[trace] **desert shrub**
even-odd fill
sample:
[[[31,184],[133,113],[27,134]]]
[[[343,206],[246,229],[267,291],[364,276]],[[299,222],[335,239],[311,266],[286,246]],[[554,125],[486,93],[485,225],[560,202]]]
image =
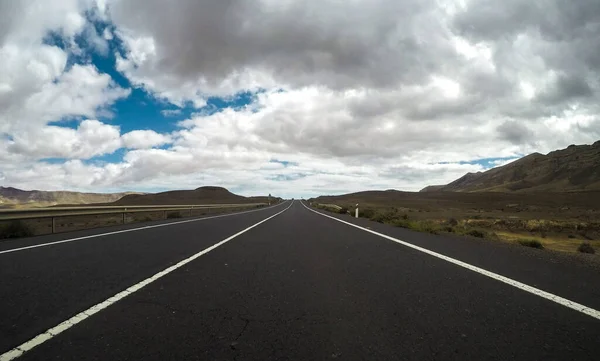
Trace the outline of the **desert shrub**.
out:
[[[441,231],[451,233],[455,233],[455,231],[454,227],[453,227],[449,225],[443,227],[442,226]]]
[[[359,206],[359,217],[371,219],[375,213],[376,212],[372,209],[368,208],[361,209]]]
[[[335,213],[346,214],[343,211],[344,208],[340,208],[342,209],[329,205],[318,205],[317,208],[330,212]],[[347,212],[347,209],[346,210]]]
[[[0,238],[10,238],[29,237],[34,235],[33,231],[28,225],[18,220],[16,220],[11,222],[7,225],[0,229]]]
[[[479,238],[485,238],[486,234],[482,231],[474,229],[473,229],[466,232],[464,233],[467,235]]]
[[[589,232],[582,231],[584,232],[579,232],[579,235],[583,238],[589,240],[593,240],[593,237],[589,234],[587,233]]]
[[[568,237],[570,239],[576,239],[576,236],[572,234],[569,234]]]
[[[580,244],[577,250],[579,251],[577,252],[583,253],[594,254],[595,252],[595,250],[589,242],[584,242]]]
[[[494,225],[502,227],[502,226],[506,226],[507,224],[506,220],[500,219],[501,220],[496,220],[494,223]]]
[[[548,221],[544,220],[539,220],[533,219],[535,220],[530,220],[526,221],[524,227],[527,231],[534,232],[538,232],[545,231],[549,230],[550,224]]]
[[[397,218],[390,221],[389,223],[395,226],[421,232],[429,233],[434,234],[438,234],[443,231],[455,233],[454,227],[442,227],[438,224],[434,222],[430,221],[420,221],[410,220],[401,218]]]
[[[415,230],[422,232],[424,232],[434,234],[439,234],[440,230],[440,226],[432,222],[423,221],[425,222],[416,222],[414,223],[418,226]]]
[[[398,227],[410,229],[411,227],[411,225],[410,225],[412,222],[406,220],[400,219],[396,219],[391,222],[392,224],[393,225]]]
[[[458,225],[458,221],[454,218],[449,218],[446,223],[450,226],[456,226]]]
[[[392,210],[378,210],[369,218],[372,220],[381,223],[388,223],[392,221],[397,218],[397,213]]]
[[[182,218],[182,216],[180,212],[171,212],[167,214],[167,219]]]
[[[525,246],[538,249],[542,249],[544,248],[542,243],[540,241],[533,239],[525,239],[523,240],[519,240],[518,243],[524,246]]]
[[[340,214],[347,214],[348,212],[348,208],[344,207],[343,207],[339,209],[338,212]]]
[[[501,239],[495,232],[489,232],[485,233],[485,238],[489,240],[493,240],[497,241]]]

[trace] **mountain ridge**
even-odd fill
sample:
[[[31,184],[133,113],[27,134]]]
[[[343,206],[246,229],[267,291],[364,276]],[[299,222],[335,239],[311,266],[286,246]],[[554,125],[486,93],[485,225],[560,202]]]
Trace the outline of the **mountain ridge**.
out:
[[[235,204],[275,202],[282,199],[277,197],[259,196],[247,197],[235,194],[223,187],[217,186],[204,186],[191,190],[177,190],[155,193],[122,192],[118,193],[90,193],[67,191],[54,191],[24,190],[12,187],[0,187],[0,208],[44,207],[48,206],[65,205],[75,206],[88,204],[101,205],[162,205],[185,204]]]
[[[600,190],[600,140],[590,145],[571,145],[567,148],[552,151],[545,155],[535,152],[505,165],[488,170],[484,172],[468,173],[452,182],[442,186],[430,186],[423,188],[420,192],[429,192],[433,191],[452,192],[558,192],[591,191]]]
[[[84,204],[107,203],[113,202],[127,195],[135,193],[136,192],[104,193],[81,192],[69,191],[52,191],[30,190],[24,190],[13,187],[6,187],[0,186],[0,206],[7,207],[49,206],[64,204]]]
[[[126,196],[111,204],[116,205],[150,205],[195,204],[220,204],[267,203],[270,197],[264,196],[247,197],[235,194],[225,188],[217,186],[203,186],[192,190],[176,190],[157,193],[153,194],[133,195]],[[277,197],[271,197],[271,202],[276,201]]]

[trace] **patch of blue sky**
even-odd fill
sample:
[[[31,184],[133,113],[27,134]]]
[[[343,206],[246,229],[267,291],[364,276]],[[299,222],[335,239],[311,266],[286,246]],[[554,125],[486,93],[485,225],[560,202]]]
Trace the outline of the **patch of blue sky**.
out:
[[[207,100],[207,106],[212,106],[217,109],[231,108],[235,110],[239,110],[251,104],[256,100],[256,96],[261,93],[265,93],[265,89],[260,89],[256,91],[242,91],[237,93],[232,96],[228,97],[209,97]]]
[[[124,156],[127,151],[125,148],[121,148],[113,152],[101,155],[90,158],[82,161],[85,165],[96,165],[100,166],[107,163],[118,163],[122,161]]]
[[[298,166],[299,164],[300,163],[288,161],[284,160],[272,159],[268,162],[273,163],[277,163],[281,164],[285,167],[292,166]]]
[[[76,129],[82,119],[81,117],[67,117],[69,118],[64,118],[54,121],[49,122],[48,125],[49,125],[72,128],[72,129]]]
[[[52,157],[50,158],[44,158],[39,161],[47,164],[62,164],[64,163],[69,159],[57,157]]]
[[[114,114],[113,118],[101,119],[119,125],[124,133],[134,130],[143,129],[150,129],[160,133],[169,133],[177,128],[176,123],[192,114],[192,110],[184,108],[179,115],[167,117],[161,113],[164,109],[176,110],[176,107],[170,106],[164,102],[157,99],[142,88],[133,88],[128,98],[119,100],[113,105],[112,110]]]
[[[439,162],[438,164],[458,164],[465,165],[463,164],[474,165],[480,165],[485,168],[489,168],[497,166],[500,163],[518,158],[523,155],[520,155],[516,157],[509,157],[489,158],[485,158],[477,159],[469,161],[451,162]]]
[[[296,173],[292,174],[277,174],[266,178],[267,180],[278,181],[291,181],[296,180],[307,177],[310,174],[300,173]]]
[[[105,30],[110,30],[113,35],[112,39],[105,39],[108,46],[107,52],[98,51],[97,47],[89,43],[85,32],[75,37],[74,41],[81,51],[72,51],[72,45],[64,38],[60,32],[51,32],[44,38],[44,43],[60,47],[68,52],[67,70],[75,64],[92,64],[102,73],[108,74],[119,87],[132,90],[129,96],[118,100],[106,110],[98,112],[98,120],[108,124],[119,125],[122,134],[133,130],[146,129],[153,130],[160,133],[168,133],[178,129],[177,123],[182,120],[191,118],[195,114],[210,115],[228,108],[239,110],[243,109],[255,102],[257,94],[266,91],[262,89],[255,91],[243,91],[228,97],[208,97],[206,106],[198,109],[190,101],[180,107],[171,103],[164,99],[157,98],[143,87],[133,84],[121,73],[116,68],[116,54],[126,57],[126,52],[122,41],[114,32],[113,26],[100,20],[92,13],[89,13],[85,16],[93,26],[98,36],[102,37]],[[84,117],[70,117],[62,119],[57,119],[49,124],[73,128],[76,128]]]
[[[54,31],[50,31],[52,32],[48,32],[42,40],[43,44],[49,45],[51,46],[55,46],[61,49],[66,50],[69,48],[69,44],[61,34],[60,32]]]

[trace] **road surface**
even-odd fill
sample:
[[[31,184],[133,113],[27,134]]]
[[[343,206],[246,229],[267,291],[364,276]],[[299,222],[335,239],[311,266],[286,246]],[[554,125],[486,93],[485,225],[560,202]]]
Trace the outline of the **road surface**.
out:
[[[483,241],[422,234],[345,216],[320,215],[296,200],[271,207],[239,214],[180,221],[124,226],[2,242],[0,248],[0,360],[450,360],[599,360],[600,354],[600,279],[590,266],[571,262],[547,252]]]

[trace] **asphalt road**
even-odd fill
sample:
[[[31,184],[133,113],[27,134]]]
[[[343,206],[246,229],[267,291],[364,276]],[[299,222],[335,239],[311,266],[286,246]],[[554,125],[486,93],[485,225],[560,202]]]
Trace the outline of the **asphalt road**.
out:
[[[116,232],[137,227],[105,229],[4,242],[0,245],[0,355],[0,361],[21,354],[17,346],[25,349],[38,344],[15,360],[460,360],[598,360],[600,356],[600,319],[433,256],[313,212],[297,201],[247,213],[111,234],[11,252],[7,250],[109,232]],[[579,303],[596,310],[600,309],[600,278],[586,266],[508,246],[485,242],[421,234],[347,217],[338,217],[348,222],[364,226]],[[105,300],[104,309],[46,334],[47,330]],[[111,297],[136,284],[125,296]]]

